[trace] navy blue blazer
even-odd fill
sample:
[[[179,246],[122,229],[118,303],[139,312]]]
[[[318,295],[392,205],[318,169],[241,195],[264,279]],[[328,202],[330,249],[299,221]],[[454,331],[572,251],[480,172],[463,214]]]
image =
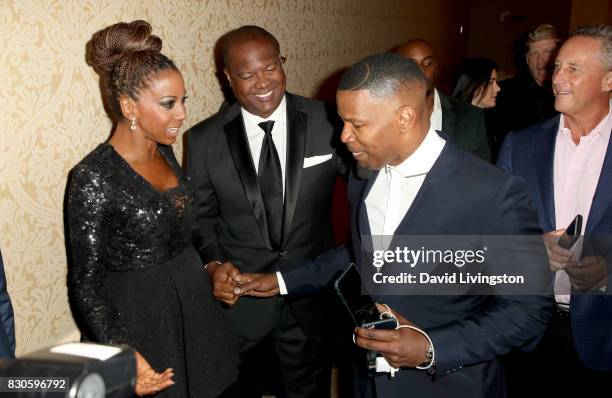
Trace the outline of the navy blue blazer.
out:
[[[509,134],[503,144],[496,164],[507,172],[525,179],[538,212],[540,225],[545,232],[555,230],[555,205],[553,181],[554,150],[560,115],[546,121]],[[577,351],[584,365],[592,369],[605,370],[612,370],[612,296],[609,292],[612,286],[609,272],[608,292],[604,295],[572,291],[570,306],[572,333]],[[612,234],[612,147],[609,143],[589,215],[584,231],[586,241],[592,240],[609,241]],[[612,245],[606,244],[596,254],[608,257],[608,267],[612,270]]]
[[[383,376],[375,379],[377,396],[399,396],[410,391],[410,397],[452,396],[457,397],[487,397],[503,395],[505,388],[503,372],[497,358],[514,348],[531,349],[536,345],[551,317],[553,301],[550,295],[517,296],[431,295],[427,296],[403,295],[378,296],[377,301],[385,303],[426,331],[432,339],[436,352],[437,374],[434,379],[425,372],[414,369],[401,370],[393,380]],[[425,180],[409,210],[397,229],[395,235],[529,235],[541,233],[526,187],[520,179],[507,175],[489,164],[447,143]],[[373,267],[361,263],[363,255],[350,256],[348,248],[338,248],[314,260],[282,273],[289,294],[308,294],[329,283],[349,261],[355,261],[362,272]],[[357,252],[370,232],[365,199],[376,177],[376,173],[366,180],[351,177],[348,188],[352,225],[352,246]]]
[[[0,358],[15,358],[15,343],[14,320],[14,314],[10,298],[8,294],[3,262],[1,252],[0,253]]]

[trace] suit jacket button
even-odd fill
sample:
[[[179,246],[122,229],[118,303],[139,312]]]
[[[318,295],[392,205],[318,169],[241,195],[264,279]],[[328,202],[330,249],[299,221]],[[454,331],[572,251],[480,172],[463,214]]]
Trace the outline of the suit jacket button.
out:
[[[279,256],[284,257],[287,255],[287,251],[285,250],[283,250],[279,252]]]

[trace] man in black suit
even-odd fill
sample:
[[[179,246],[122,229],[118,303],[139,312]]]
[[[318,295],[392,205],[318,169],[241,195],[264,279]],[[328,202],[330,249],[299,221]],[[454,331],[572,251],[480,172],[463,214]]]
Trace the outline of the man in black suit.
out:
[[[257,26],[244,26],[228,33],[224,38],[223,49],[225,72],[237,101],[192,128],[188,134],[188,152],[187,171],[195,187],[197,196],[196,245],[210,275],[215,296],[230,306],[227,314],[239,343],[242,359],[241,371],[242,385],[248,385],[262,358],[249,356],[263,341],[271,341],[279,358],[285,392],[288,397],[324,397],[330,394],[330,365],[324,351],[323,306],[317,297],[296,298],[240,299],[233,294],[234,278],[239,272],[272,272],[284,269],[288,265],[315,257],[333,246],[331,219],[331,200],[336,176],[348,171],[334,148],[337,115],[322,103],[291,94],[285,90],[285,75],[278,41],[268,32]],[[248,386],[243,396],[259,394],[254,386]]]
[[[491,129],[490,134],[493,140],[492,150],[495,160],[507,132],[518,130],[553,117],[557,113],[554,107],[554,97],[551,84],[553,65],[560,41],[557,35],[556,30],[552,25],[542,24],[529,32],[524,47],[524,63],[518,75],[504,80],[499,83],[501,89],[497,98],[497,106],[489,110],[486,114]]]
[[[345,124],[341,137],[360,166],[374,171],[368,179],[350,177],[348,195],[351,208],[352,257],[346,248],[340,247],[304,264],[283,270],[277,275],[240,275],[246,283],[235,289],[236,293],[263,297],[279,293],[292,297],[311,293],[325,286],[352,260],[356,263],[367,286],[371,288],[374,278],[398,277],[416,270],[423,272],[447,269],[441,260],[424,261],[414,268],[392,255],[408,247],[421,248],[420,240],[433,243],[425,237],[435,235],[435,241],[462,242],[463,249],[475,242],[493,242],[493,236],[512,235],[489,247],[482,271],[490,275],[523,274],[533,290],[509,289],[507,285],[491,290],[475,285],[466,287],[465,294],[456,293],[452,280],[446,285],[380,283],[372,291],[377,301],[388,305],[402,326],[396,330],[356,329],[356,345],[381,353],[391,366],[402,369],[392,378],[380,376],[365,384],[358,395],[370,397],[504,397],[504,376],[498,357],[512,349],[530,349],[537,342],[549,319],[552,300],[544,288],[548,282],[545,250],[540,239],[536,210],[531,205],[527,189],[523,180],[506,174],[446,141],[430,126],[427,101],[428,83],[415,63],[395,54],[377,54],[366,58],[351,67],[340,82],[337,96],[338,111]],[[384,261],[377,270],[371,247],[385,249]],[[466,265],[466,269],[475,274],[477,269]],[[449,273],[460,272],[451,264]],[[388,237],[380,242],[376,237],[382,235]]]
[[[457,100],[442,93],[434,88],[428,98],[428,103],[432,112],[430,119],[431,124],[435,130],[445,132],[458,147],[472,153],[486,161],[491,161],[491,157],[484,117],[482,110],[469,104]],[[407,58],[414,60],[419,66],[433,87],[435,87],[437,78],[437,61],[432,45],[423,39],[412,39],[397,47],[395,52]]]

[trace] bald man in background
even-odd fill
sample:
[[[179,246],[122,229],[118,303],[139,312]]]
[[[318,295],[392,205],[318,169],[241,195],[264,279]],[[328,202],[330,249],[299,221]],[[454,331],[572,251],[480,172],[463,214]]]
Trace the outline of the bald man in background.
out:
[[[448,135],[450,140],[454,142],[458,147],[471,153],[489,162],[491,161],[491,156],[483,113],[481,109],[447,96],[435,88],[437,77],[437,61],[432,45],[423,39],[412,39],[397,47],[395,52],[416,62],[429,81],[433,89],[427,99],[430,106],[433,110],[430,118],[430,122],[434,130],[442,131]]]

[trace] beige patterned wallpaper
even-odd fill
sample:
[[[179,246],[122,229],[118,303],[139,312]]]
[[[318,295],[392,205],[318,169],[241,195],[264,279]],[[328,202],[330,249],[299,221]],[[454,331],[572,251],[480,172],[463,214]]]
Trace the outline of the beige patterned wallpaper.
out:
[[[448,11],[452,0],[409,1],[405,0],[212,0],[205,1],[168,0],[0,0],[0,94],[3,109],[0,113],[0,245],[4,258],[9,288],[16,314],[18,355],[61,341],[79,339],[68,305],[62,207],[68,171],[97,144],[109,136],[111,125],[102,107],[97,77],[84,61],[85,44],[94,32],[112,23],[137,19],[149,20],[164,43],[164,52],[173,58],[183,73],[190,96],[188,126],[212,114],[219,107],[222,97],[214,72],[213,49],[215,40],[229,29],[245,24],[260,24],[277,36],[287,58],[288,89],[304,95],[312,95],[325,78],[340,68],[371,52],[383,51],[413,35],[421,35],[442,43],[458,26]],[[180,142],[175,149],[181,153]]]

